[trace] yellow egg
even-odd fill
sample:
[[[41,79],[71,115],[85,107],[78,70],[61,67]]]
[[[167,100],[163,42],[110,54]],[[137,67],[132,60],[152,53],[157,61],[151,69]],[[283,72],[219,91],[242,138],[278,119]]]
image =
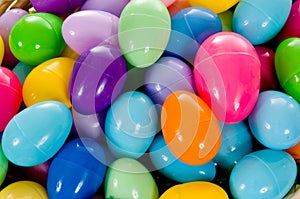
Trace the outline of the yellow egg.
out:
[[[193,6],[198,6],[205,7],[213,11],[217,14],[228,10],[240,1],[238,0],[189,0],[190,5]]]

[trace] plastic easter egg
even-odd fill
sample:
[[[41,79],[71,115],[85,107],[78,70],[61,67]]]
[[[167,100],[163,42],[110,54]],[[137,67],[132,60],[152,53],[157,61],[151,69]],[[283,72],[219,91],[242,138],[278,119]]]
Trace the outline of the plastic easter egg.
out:
[[[118,33],[118,37],[122,53],[127,61],[132,65],[136,67],[147,67],[151,65],[157,61],[163,53],[168,41],[170,34],[171,22],[169,13],[165,5],[159,0],[133,0],[128,3],[123,10],[120,16],[120,20]]]
[[[99,141],[103,139],[104,139],[104,123],[106,115],[106,111],[104,111],[97,113],[89,115],[85,115],[78,112],[73,108],[72,109],[73,122],[78,136],[81,137],[89,137]]]
[[[116,160],[109,166],[105,179],[104,186],[105,198],[133,198],[154,199],[158,199],[158,188],[152,176],[146,167],[135,159],[127,158],[121,158]]]
[[[225,169],[232,169],[238,161],[246,155],[251,152],[253,147],[251,134],[250,129],[249,129],[244,121],[243,121],[233,124],[223,124],[222,127],[222,141],[221,146],[217,154],[214,159],[214,162],[216,162],[220,168]]]
[[[298,142],[298,143],[290,148],[286,149],[285,151],[289,153],[295,160],[297,163],[300,163],[300,142]]]
[[[80,139],[75,139],[65,144],[62,148],[57,154],[52,161],[49,170],[47,184],[47,189],[49,197],[53,199],[68,198],[78,199],[87,198],[91,198],[96,192],[99,188],[103,182],[106,171],[106,160],[104,152],[101,145],[100,145],[94,140],[90,138],[82,138]]]
[[[299,61],[298,56],[300,52],[300,38],[289,38],[280,43],[276,50],[275,55],[275,69],[279,82],[281,86],[287,94],[291,95],[294,98],[299,102],[300,102],[300,90],[298,78],[299,80],[300,72],[299,67],[296,66],[300,63],[300,59]]]
[[[125,83],[127,70],[125,61],[121,54],[120,50],[110,45],[99,45],[90,49],[89,49],[82,53],[75,63],[70,80],[69,92],[73,108],[78,112],[84,114],[93,114],[103,110],[111,104],[120,93]]]
[[[73,49],[76,53],[80,54],[87,50],[96,46],[103,42],[107,42],[108,43],[112,42],[113,45],[117,46],[117,41],[113,41],[117,39],[119,19],[118,17],[114,15],[104,11],[94,10],[82,10],[84,11],[79,11],[72,14],[67,17],[64,21],[62,25],[62,34],[64,39],[68,46]]]
[[[189,0],[190,5],[193,6],[198,6],[207,8],[211,10],[217,14],[228,10],[240,1],[238,0],[203,0]]]
[[[9,47],[9,36],[12,28],[17,21],[22,17],[27,14],[28,14],[28,12],[22,9],[16,8],[12,9],[11,9],[3,13],[0,17],[0,34],[4,42],[5,49],[4,52],[4,56],[3,60],[2,65],[8,67],[13,67],[19,62],[13,55]]]
[[[297,144],[300,140],[300,106],[298,102],[293,98],[285,93],[278,91],[272,90],[268,90],[260,93],[259,97],[255,106],[248,118],[249,123],[251,131],[254,136],[260,143],[269,148],[277,150],[282,150],[287,149]]]
[[[51,160],[49,160],[35,166],[27,167],[19,167],[23,174],[24,174],[30,179],[44,186],[47,184],[48,173],[51,162]]]
[[[283,27],[289,15],[291,8],[292,4],[292,0],[267,0],[263,1],[259,0],[240,0],[235,9],[233,19],[233,30],[238,33],[242,35],[250,41],[253,45],[257,45],[262,44],[274,38],[280,31]]]
[[[105,133],[107,140],[109,149],[118,157],[126,156],[128,157],[137,158],[144,154],[151,144],[157,131],[158,127],[158,114],[155,107],[153,103],[149,97],[143,93],[138,91],[129,91],[119,96],[113,103],[109,109],[106,116],[105,123]]]
[[[287,153],[283,151],[277,150],[265,149],[250,153],[242,158],[233,169],[230,176],[229,182],[231,193],[234,198],[252,199],[255,198],[265,198],[280,199],[284,197],[288,192],[294,184],[297,173],[297,167],[295,162],[293,158]]]
[[[225,31],[233,32],[232,28],[232,24],[233,12],[230,10],[223,12],[218,14],[219,17],[221,21],[222,25],[222,29],[223,33]]]
[[[0,193],[0,199],[5,199],[9,198],[14,199],[26,198],[37,199],[48,199],[48,197],[46,189],[41,185],[35,182],[31,181],[19,181],[6,186]]]
[[[201,196],[201,199],[213,199],[211,198],[218,199],[227,199],[229,198],[227,194],[224,189],[217,185],[213,183],[202,181],[193,181],[195,182],[190,182],[176,185],[172,187],[167,190],[161,195],[159,199],[183,199],[187,198],[192,199],[197,199]]]
[[[145,75],[144,82],[146,94],[152,99],[154,103],[162,105],[167,97],[173,92],[180,90],[185,90],[191,92],[195,92],[195,88],[192,69],[184,62],[177,58],[171,57],[162,57],[154,64],[150,67],[147,68]]]
[[[168,178],[181,183],[189,182],[194,181],[209,181],[213,180],[216,174],[216,168],[213,161],[211,161],[205,164],[194,165],[190,165],[183,162],[177,159],[172,153],[168,147],[165,142],[162,134],[159,134],[154,140],[149,149],[151,161],[157,170],[161,173]]]
[[[168,7],[168,12],[169,10],[170,16],[172,16],[176,14],[176,13],[186,8],[190,7],[189,1],[187,0],[176,0],[175,2]]]
[[[255,49],[251,43],[242,36],[236,33],[230,32],[221,32],[213,35],[203,42],[197,53],[194,64],[194,76],[197,90],[201,98],[209,105],[220,121],[227,123],[233,123],[242,121],[249,115],[255,104],[258,97],[260,85],[260,72],[261,64]]]
[[[199,47],[201,43],[211,35],[218,32],[222,32],[222,27],[221,22],[219,18],[215,13],[208,9],[200,7],[190,7],[182,10],[175,14],[171,19],[171,26],[172,30],[168,44],[165,50],[167,52],[174,56],[184,59],[193,65],[194,58]],[[188,48],[190,50],[185,50]]]
[[[73,59],[65,57],[58,57],[46,61],[35,67],[28,75],[25,80],[23,84],[23,89],[22,91],[23,95],[23,99],[26,106],[30,106],[37,103],[50,100],[54,100],[59,101],[65,104],[66,106],[71,107],[71,104],[68,91],[70,78],[71,74],[75,61]]]
[[[100,10],[108,12],[119,17],[124,8],[130,0],[113,0],[115,1],[107,0],[100,0],[102,1],[94,0],[86,0],[80,8],[80,10]]]
[[[64,16],[72,12],[73,11],[85,2],[85,0],[71,0],[73,1],[65,0],[46,0],[48,1],[40,0],[30,0],[31,3],[34,8],[37,12],[43,12],[52,13],[59,16]]]
[[[0,67],[0,108],[1,112],[0,117],[0,132],[3,131],[7,124],[14,115],[19,111],[22,101],[22,86],[17,76],[9,69],[4,67]]]
[[[69,134],[72,123],[72,118],[70,110],[63,103],[55,101],[45,101],[26,108],[13,117],[8,124],[3,132],[2,141],[3,152],[10,162],[20,166],[34,166],[42,163],[52,158],[63,145]]]
[[[29,73],[32,71],[35,66],[28,65],[22,62],[19,62],[12,70],[18,77],[22,85],[23,85],[24,82]]]
[[[300,1],[298,0],[295,1],[294,0],[290,11],[289,16],[286,22],[283,27],[280,31],[278,35],[277,34],[277,39],[278,43],[280,43],[284,40],[288,38],[295,37],[300,37],[300,28],[295,24],[299,24],[300,22]]]
[[[258,56],[261,63],[261,76],[260,87],[260,91],[273,90],[277,89],[279,86],[279,82],[276,74],[275,67],[274,58],[275,54],[272,49],[268,48],[264,46],[255,46],[255,50],[256,50]]]
[[[20,20],[18,20],[15,24],[11,30],[9,38],[9,44],[11,51],[16,58],[20,61],[26,64],[31,65],[37,65],[45,61],[55,57],[59,55],[63,50],[65,46],[65,42],[62,36],[61,31],[63,20],[57,16],[49,13],[34,13],[23,16]]]
[[[0,145],[0,186],[1,186],[5,179],[7,174],[8,168],[8,160],[4,154],[3,151],[1,143]]]
[[[214,114],[204,101],[196,95],[187,91],[175,91],[167,97],[163,105],[161,115],[162,132],[165,140],[172,153],[180,160],[188,164],[195,165],[204,164],[212,160],[219,150],[221,142],[221,138],[220,127]]]

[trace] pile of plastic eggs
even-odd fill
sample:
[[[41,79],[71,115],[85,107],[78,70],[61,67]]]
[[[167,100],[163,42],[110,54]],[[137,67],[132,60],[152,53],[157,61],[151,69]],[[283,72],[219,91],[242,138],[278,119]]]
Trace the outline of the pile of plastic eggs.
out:
[[[99,199],[103,198],[162,199],[204,198],[225,199],[229,198],[248,199],[287,199],[300,197],[298,189],[298,166],[300,155],[300,35],[300,0],[87,0],[9,0],[1,1],[0,10],[0,161],[0,199],[19,199],[23,198],[46,199]]]

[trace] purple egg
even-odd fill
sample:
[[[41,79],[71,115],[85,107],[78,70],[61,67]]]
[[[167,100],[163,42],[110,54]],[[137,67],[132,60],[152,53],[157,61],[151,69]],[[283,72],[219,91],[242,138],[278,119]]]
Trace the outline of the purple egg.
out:
[[[115,15],[119,17],[124,8],[130,0],[100,0],[102,1],[96,0],[86,0],[84,4],[81,6],[80,10],[100,10],[108,12]]]
[[[24,16],[28,14],[28,12],[22,9],[16,8],[9,10],[4,13],[0,16],[0,34],[4,42],[5,48],[4,53],[4,57],[2,63],[3,66],[10,67],[12,68],[20,61],[15,58],[10,49],[9,46],[8,40],[10,32],[12,28],[17,21]]]
[[[41,12],[46,12],[58,15],[59,16],[63,16],[69,14],[85,2],[85,0],[30,0],[31,4],[32,4],[36,11]]]
[[[167,97],[174,91],[182,90],[189,91],[194,93],[195,89],[194,80],[191,68],[184,62],[177,58],[173,57],[161,57],[157,62],[147,69],[144,80],[146,93],[156,104],[162,105]]]
[[[86,115],[98,113],[108,107],[111,103],[119,94],[124,86],[126,79],[126,74],[127,70],[126,63],[119,49],[109,45],[99,45],[84,52],[79,56],[74,65],[70,80],[69,92],[71,101],[74,109],[78,112]]]

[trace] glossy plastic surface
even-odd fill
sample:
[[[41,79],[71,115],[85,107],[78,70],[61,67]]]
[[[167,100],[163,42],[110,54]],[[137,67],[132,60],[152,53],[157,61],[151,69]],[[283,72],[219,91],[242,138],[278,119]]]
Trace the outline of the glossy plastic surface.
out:
[[[100,44],[104,42],[114,44],[112,45],[117,46],[117,38],[119,19],[118,17],[110,13],[104,11],[96,10],[84,10],[82,11],[76,12],[68,16],[64,21],[62,25],[62,34],[65,41],[69,47],[73,49],[76,53],[80,54],[87,50]]]
[[[138,161],[134,159],[128,158],[121,158],[114,161],[109,167],[105,178],[104,187],[105,198],[134,198],[153,199],[157,199],[159,195],[157,185],[148,169],[142,164]]]
[[[232,28],[232,24],[233,12],[230,10],[223,12],[218,14],[219,17],[221,21],[222,25],[222,29],[223,33],[225,31],[233,32]]]
[[[234,12],[233,21],[233,30],[238,33],[242,35],[250,41],[253,45],[257,45],[262,44],[274,38],[279,32],[283,27],[289,15],[291,8],[292,4],[292,0],[267,0],[263,1],[259,0],[240,0]]]
[[[158,121],[159,123],[158,114],[156,108],[151,100],[148,96],[141,92],[137,91],[132,91],[121,94],[111,106],[108,111],[105,121],[105,134],[108,142],[108,146],[111,151],[118,157],[122,157],[124,156],[128,157],[137,158],[144,154],[149,147],[153,140],[155,135],[158,130]]]
[[[59,55],[63,50],[65,46],[65,42],[62,36],[61,30],[63,21],[58,16],[48,13],[34,13],[23,16],[20,20],[18,20],[15,24],[11,30],[9,38],[9,44],[11,51],[16,58],[20,61],[26,64],[31,65],[37,65],[47,60],[55,57]]]
[[[8,124],[3,133],[2,142],[3,151],[8,160],[16,165],[23,166],[34,166],[42,163],[54,156],[62,146],[69,134],[72,123],[72,118],[70,110],[63,103],[55,101],[45,101],[31,106],[23,110],[13,117]]]
[[[300,59],[299,61],[298,57],[300,50],[300,38],[289,38],[280,43],[276,50],[275,55],[275,70],[280,84],[286,93],[290,95],[294,98],[299,102],[300,102],[300,90],[299,83],[298,79],[300,78],[300,72],[299,67],[297,67],[300,63]]]
[[[193,74],[192,69],[184,62],[177,58],[173,57],[162,57],[154,64],[150,66],[152,67],[147,68],[144,79],[145,90],[147,95],[152,99],[154,103],[162,105],[167,97],[173,92],[180,90],[184,90],[195,93],[195,88]]]
[[[189,0],[190,5],[192,6],[196,6],[205,7],[209,9],[218,14],[219,13],[224,12],[228,10],[240,1],[238,0]]]
[[[3,131],[7,124],[14,115],[19,111],[22,101],[22,86],[17,76],[9,69],[4,67],[0,67],[0,108],[1,112],[0,117],[0,132]]]
[[[59,16],[64,16],[71,13],[73,11],[85,2],[85,0],[71,0],[73,1],[67,0],[46,0],[48,1],[40,0],[30,0],[31,3],[34,8],[37,12],[43,12],[52,13]]]
[[[297,143],[297,144],[285,150],[287,152],[293,157],[298,164],[300,163],[300,142]]]
[[[135,0],[129,2],[125,7],[121,13],[119,25],[118,36],[122,53],[127,61],[132,65],[136,67],[141,67],[141,68],[150,66],[158,60],[166,47],[170,35],[171,23],[170,16],[168,11],[165,5],[159,0]]]
[[[286,22],[281,30],[277,36],[277,42],[279,43],[288,38],[295,37],[300,37],[300,30],[299,26],[296,25],[300,23],[300,1],[298,0],[295,1],[294,0],[290,11],[289,16]]]
[[[213,161],[217,163],[220,168],[229,170],[233,168],[239,160],[249,153],[252,152],[253,146],[252,138],[250,130],[244,121],[243,121],[233,124],[222,124],[222,132],[221,130],[222,136],[222,141],[221,146],[217,154],[213,160]]]
[[[229,181],[230,187],[231,192],[234,198],[252,199],[255,198],[264,198],[281,199],[286,195],[293,185],[296,177],[297,171],[297,167],[295,162],[293,158],[287,153],[283,151],[274,150],[268,149],[264,149],[253,152],[243,157],[233,169],[231,173]]]
[[[48,197],[46,189],[41,185],[35,182],[31,181],[17,181],[5,187],[0,193],[0,198],[3,199],[8,199],[6,198],[15,199],[27,198],[34,199],[48,199]]]
[[[218,32],[222,31],[222,27],[221,22],[219,18],[215,13],[208,9],[201,7],[190,7],[182,10],[175,14],[171,19],[171,27],[172,31],[165,51],[173,56],[179,57],[193,64],[194,58],[199,47],[201,43],[211,35]]]
[[[77,60],[74,65],[70,80],[69,92],[73,108],[78,112],[84,114],[94,114],[107,108],[115,99],[120,93],[125,83],[127,70],[126,63],[119,49],[116,48],[110,45],[99,45],[83,52]]]
[[[80,139],[75,139],[65,144],[62,148],[57,154],[50,165],[47,182],[47,190],[50,198],[55,199],[59,199],[63,198],[68,197],[75,199],[90,198],[94,195],[101,185],[104,179],[106,171],[106,158],[103,150],[101,145],[100,145],[94,140],[90,138],[82,138]]]
[[[196,95],[187,91],[175,91],[167,97],[162,107],[161,118],[162,132],[165,140],[172,153],[180,160],[187,164],[195,165],[204,164],[212,160],[219,150],[221,142],[221,138],[220,127],[214,114],[204,101]]]
[[[160,197],[159,199],[183,199],[187,198],[192,199],[198,199],[201,195],[201,199],[213,199],[211,198],[218,199],[227,199],[229,198],[227,194],[224,189],[217,185],[213,183],[201,181],[196,181],[194,182],[190,182],[177,185],[174,186],[165,191]]]
[[[105,139],[104,136],[104,124],[107,110],[98,113],[87,115],[82,114],[78,112],[73,108],[72,109],[73,123],[76,132],[79,137],[89,137],[99,141],[103,139]]]
[[[4,42],[1,35],[0,36],[0,63],[1,65],[4,57],[4,51],[5,49]]]
[[[260,60],[261,64],[261,74],[260,87],[260,91],[273,90],[274,90],[278,89],[279,85],[279,82],[276,73],[275,69],[275,65],[274,60],[275,54],[273,50],[267,47],[263,46],[255,46],[255,49]]]
[[[249,115],[255,104],[259,93],[260,83],[260,72],[261,64],[255,49],[251,43],[239,34],[231,32],[221,32],[211,36],[203,42],[197,53],[194,64],[194,76],[197,90],[201,98],[209,105],[216,115],[219,120],[226,123],[233,123],[242,121]]]
[[[85,1],[81,7],[80,6],[80,10],[100,10],[108,12],[115,15],[119,17],[122,11],[127,4],[130,0],[113,0],[115,1],[107,0],[100,0],[102,1],[96,0],[85,0]]]
[[[265,91],[260,94],[256,104],[248,119],[251,131],[257,140],[265,146],[272,149],[281,150],[289,148],[297,144],[300,140],[300,106],[298,102],[287,94],[279,91],[269,90],[270,91]]]
[[[8,170],[8,160],[4,154],[3,151],[1,143],[0,146],[0,187],[6,178]]]
[[[154,140],[149,149],[149,153],[150,155],[151,161],[156,169],[157,170],[169,179],[182,183],[194,181],[209,181],[213,180],[216,174],[216,168],[213,161],[211,161],[205,164],[194,165],[190,165],[183,162],[179,160],[174,156],[165,142],[162,134],[159,134]]]
[[[65,57],[58,57],[56,58],[50,59],[42,63],[34,68],[28,75],[25,80],[23,84],[23,88],[22,93],[24,102],[26,106],[30,106],[37,103],[50,100],[55,100],[64,103],[67,107],[71,107],[71,104],[68,91],[70,78],[71,74],[75,61],[73,59]]]
[[[49,168],[51,163],[52,159],[51,159],[39,164],[34,166],[28,167],[19,167],[23,174],[27,177],[35,182],[36,182],[44,186],[46,186],[47,182]]]
[[[12,28],[17,21],[25,15],[29,13],[23,9],[15,8],[7,11],[0,16],[0,34],[4,42],[5,49],[4,54],[3,63],[2,61],[2,66],[10,67],[14,67],[19,61],[14,57],[9,47],[9,35]]]
[[[176,13],[186,8],[190,7],[189,1],[187,0],[176,0],[175,2],[168,7],[168,12],[169,10],[170,16],[172,16],[176,14]]]

